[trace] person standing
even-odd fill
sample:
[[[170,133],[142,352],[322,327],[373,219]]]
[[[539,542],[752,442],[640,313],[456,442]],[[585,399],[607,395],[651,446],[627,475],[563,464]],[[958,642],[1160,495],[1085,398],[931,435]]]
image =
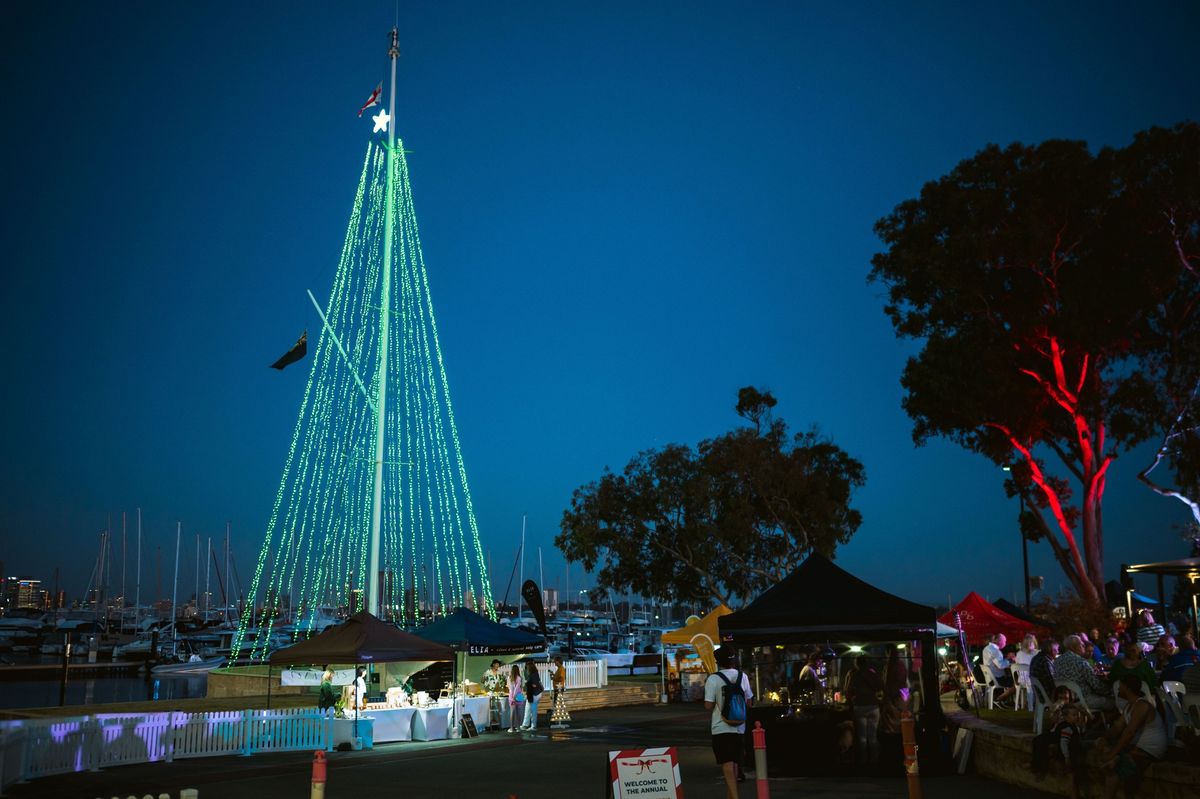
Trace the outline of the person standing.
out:
[[[365,668],[361,666],[357,666],[354,684],[354,698],[355,708],[359,710],[365,709],[366,705],[366,693]]]
[[[483,673],[481,680],[481,685],[484,691],[490,694],[497,693],[501,693],[506,690],[505,677],[501,670],[502,664],[499,659],[493,659],[488,670]]]
[[[513,664],[507,682],[510,713],[510,724],[508,732],[513,733],[517,731],[518,722],[517,720],[519,703],[526,701],[522,690],[523,682],[519,665]]]
[[[526,665],[524,683],[524,691],[526,699],[524,719],[520,729],[524,731],[536,731],[537,723],[538,703],[544,690],[536,663],[531,660]]]
[[[729,684],[740,684],[748,708],[753,698],[753,694],[748,677],[737,666],[737,654],[731,647],[723,646],[715,652],[719,670],[707,678],[704,690],[705,708],[711,711],[710,724],[712,747],[717,763],[721,768],[726,787],[727,799],[738,799],[737,780],[738,766],[743,756],[743,738],[745,723],[734,725],[727,723],[722,715],[724,694],[723,688]]]
[[[332,670],[326,665],[322,674],[319,693],[319,709],[323,712],[333,707],[336,703],[336,697],[332,686],[333,674]]]
[[[555,656],[554,665],[551,675],[553,689],[551,727],[567,727],[566,722],[571,720],[566,704],[566,670],[561,656]]]
[[[856,737],[858,748],[857,763],[874,766],[879,764],[878,730],[880,717],[880,702],[883,694],[882,683],[877,670],[867,654],[859,654],[855,659],[851,668],[846,675],[843,688],[843,694],[853,709]]]

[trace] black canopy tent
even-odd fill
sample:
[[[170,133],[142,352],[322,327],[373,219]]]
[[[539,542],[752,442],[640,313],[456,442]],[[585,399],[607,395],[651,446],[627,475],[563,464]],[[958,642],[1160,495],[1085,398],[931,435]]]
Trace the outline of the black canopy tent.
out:
[[[918,720],[924,740],[923,751],[937,751],[936,743],[944,722],[940,703],[936,643],[937,622],[935,609],[891,595],[837,567],[825,556],[814,553],[789,575],[765,592],[743,609],[718,619],[722,644],[739,648],[794,644],[919,642],[921,654],[920,680],[922,701]]]
[[[1001,598],[992,603],[995,607],[1008,614],[1024,621],[1049,629],[1053,627],[1051,623],[1028,612],[1023,608],[1003,598]]]

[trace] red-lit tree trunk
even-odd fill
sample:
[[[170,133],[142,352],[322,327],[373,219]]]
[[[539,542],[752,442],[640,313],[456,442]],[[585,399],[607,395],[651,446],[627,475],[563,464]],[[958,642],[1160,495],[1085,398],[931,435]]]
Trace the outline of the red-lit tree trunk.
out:
[[[1057,560],[1080,597],[1095,605],[1100,605],[1104,594],[1102,506],[1106,475],[1113,456],[1105,454],[1105,422],[1103,418],[1090,418],[1083,408],[1079,397],[1096,375],[1088,370],[1091,358],[1087,352],[1074,357],[1064,351],[1057,337],[1045,332],[1029,345],[1016,345],[1019,352],[1036,356],[1042,369],[1021,368],[1021,372],[1037,382],[1046,395],[1070,420],[1075,436],[1066,449],[1050,438],[1044,441],[1022,440],[1007,426],[995,423],[986,425],[1002,432],[1028,469],[1033,490],[1041,495],[1045,502],[1030,503],[1031,509],[1044,505],[1051,515],[1052,522],[1041,521]],[[1077,514],[1067,512],[1066,499],[1032,453],[1032,447],[1044,442],[1058,453],[1064,464],[1081,483],[1082,498]]]

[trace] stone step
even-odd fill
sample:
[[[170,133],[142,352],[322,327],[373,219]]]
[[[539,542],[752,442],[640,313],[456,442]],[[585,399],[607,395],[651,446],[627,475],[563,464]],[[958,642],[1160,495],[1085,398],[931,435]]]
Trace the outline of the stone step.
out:
[[[620,683],[601,688],[575,689],[567,691],[567,710],[583,710],[607,707],[652,704],[656,704],[660,699],[660,686],[656,684],[634,684]],[[551,692],[547,691],[539,705],[539,713],[548,714],[552,709]]]

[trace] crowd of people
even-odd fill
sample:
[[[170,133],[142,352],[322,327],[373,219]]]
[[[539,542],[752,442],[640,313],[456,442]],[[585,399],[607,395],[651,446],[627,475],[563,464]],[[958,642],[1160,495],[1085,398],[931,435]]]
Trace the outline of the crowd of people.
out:
[[[1119,784],[1124,784],[1128,795],[1150,764],[1167,754],[1167,712],[1158,699],[1158,690],[1165,681],[1181,682],[1188,693],[1200,693],[1200,653],[1192,636],[1156,622],[1151,611],[1142,610],[1133,629],[1116,628],[1104,635],[1097,629],[1068,634],[1060,641],[1027,635],[1017,649],[1009,646],[1003,633],[992,636],[981,659],[981,667],[996,686],[995,702],[1011,707],[1016,690],[1011,664],[1027,664],[1027,669],[1017,669],[1018,679],[1027,679],[1030,691],[1039,691],[1049,701],[1047,729],[1035,744],[1035,772],[1045,767],[1048,752],[1067,765],[1073,797],[1079,797],[1086,786],[1085,752],[1093,748],[1106,777],[1105,794],[1111,797]]]

